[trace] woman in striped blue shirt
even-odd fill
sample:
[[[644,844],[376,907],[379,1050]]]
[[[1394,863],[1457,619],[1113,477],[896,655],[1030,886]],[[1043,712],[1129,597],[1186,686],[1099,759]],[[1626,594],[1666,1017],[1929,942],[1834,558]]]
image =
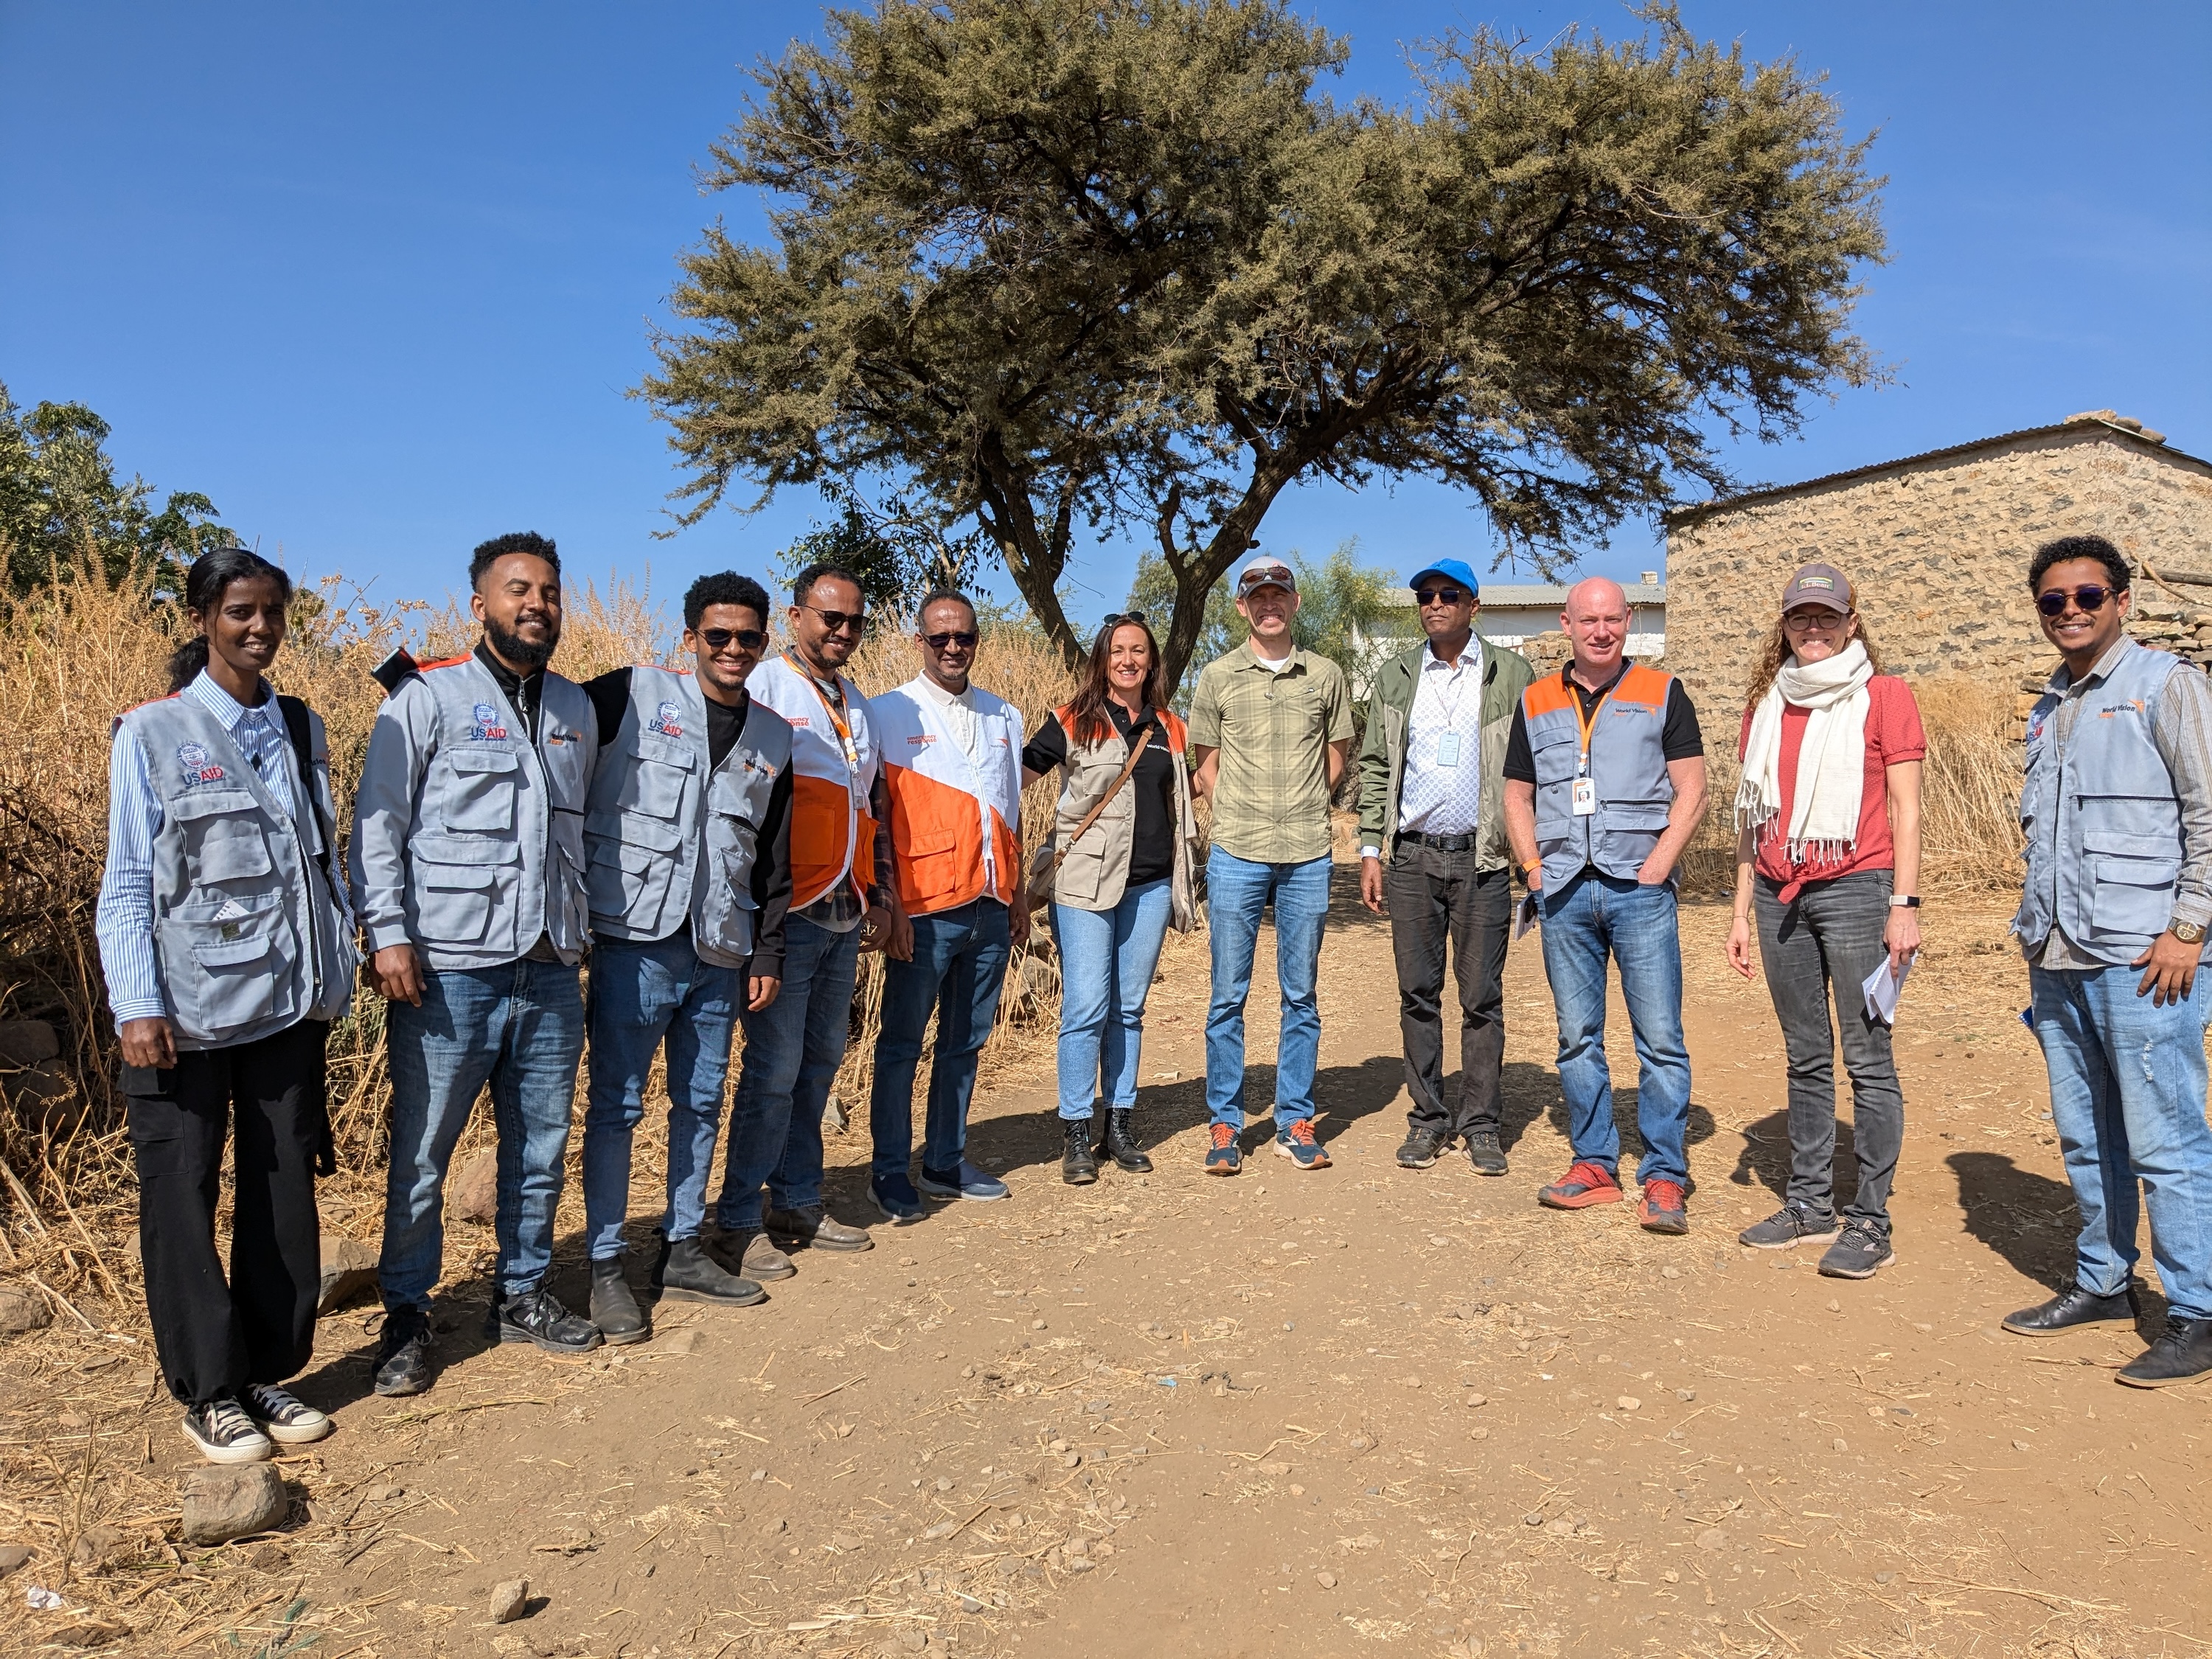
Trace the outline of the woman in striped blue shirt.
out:
[[[278,1386],[306,1367],[312,1352],[320,1262],[313,1175],[331,1168],[324,1053],[329,1023],[346,1012],[359,956],[336,850],[325,729],[301,702],[276,696],[263,678],[284,641],[292,585],[281,569],[242,548],[206,553],[190,568],[184,598],[198,634],[171,661],[172,692],[118,719],[111,762],[110,839],[96,927],[123,1058],[121,1082],[141,1191],[141,1249],[156,1353],[191,1441],[213,1462],[249,1462],[330,1432],[330,1419]],[[234,1234],[228,1279],[214,1238],[221,1167],[234,1108],[236,1115]]]

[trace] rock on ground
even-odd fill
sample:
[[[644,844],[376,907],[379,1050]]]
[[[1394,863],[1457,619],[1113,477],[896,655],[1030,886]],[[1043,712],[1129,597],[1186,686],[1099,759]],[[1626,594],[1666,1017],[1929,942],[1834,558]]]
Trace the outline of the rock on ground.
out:
[[[499,1583],[491,1591],[489,1601],[490,1618],[495,1624],[507,1624],[523,1618],[526,1613],[530,1593],[529,1581],[525,1577]]]
[[[184,1540],[192,1545],[212,1545],[268,1530],[283,1522],[289,1513],[290,1498],[276,1470],[267,1462],[234,1467],[212,1466],[191,1471],[182,1481]]]
[[[0,1335],[12,1335],[42,1328],[51,1323],[52,1313],[43,1298],[32,1291],[14,1285],[0,1284]]]
[[[337,1235],[324,1234],[320,1241],[320,1285],[317,1306],[318,1315],[325,1314],[343,1306],[377,1284],[378,1255],[359,1241]]]
[[[53,1026],[47,1022],[36,1020],[0,1020],[0,1068],[10,1069],[27,1068],[56,1058],[59,1053],[59,1038]]]
[[[454,1215],[460,1219],[490,1224],[495,1218],[497,1194],[496,1151],[486,1148],[471,1158],[449,1185],[449,1203]]]

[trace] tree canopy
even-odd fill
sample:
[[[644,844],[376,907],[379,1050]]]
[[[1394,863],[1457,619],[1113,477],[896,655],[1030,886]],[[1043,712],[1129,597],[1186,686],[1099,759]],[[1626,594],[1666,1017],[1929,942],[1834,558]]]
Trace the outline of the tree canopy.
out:
[[[137,476],[120,482],[104,446],[112,428],[83,404],[42,402],[27,412],[21,410],[0,382],[0,568],[9,591],[21,595],[48,580],[56,568],[88,559],[112,582],[136,570],[164,596],[181,593],[184,566],[204,548],[233,542],[232,533],[216,521],[213,501],[198,491],[173,491],[159,513],[152,508],[153,487]]]
[[[1335,104],[1318,90],[1349,49],[1275,0],[880,0],[872,9],[830,11],[826,46],[801,44],[758,71],[760,95],[715,146],[709,185],[768,191],[773,246],[747,246],[715,225],[683,258],[672,330],[640,392],[671,425],[690,519],[707,514],[741,480],[757,491],[878,478],[927,502],[945,525],[974,520],[1071,663],[1082,650],[1058,592],[1081,533],[1152,541],[1175,591],[1164,649],[1179,676],[1203,628],[1206,598],[1291,483],[1427,475],[1467,489],[1510,555],[1549,572],[1626,516],[1664,507],[1685,487],[1730,488],[1712,436],[1794,430],[1808,397],[1877,372],[1849,324],[1857,264],[1882,255],[1875,180],[1815,76],[1692,39],[1662,4],[1629,41],[1570,31],[1539,51],[1485,30],[1429,43],[1414,109]]]

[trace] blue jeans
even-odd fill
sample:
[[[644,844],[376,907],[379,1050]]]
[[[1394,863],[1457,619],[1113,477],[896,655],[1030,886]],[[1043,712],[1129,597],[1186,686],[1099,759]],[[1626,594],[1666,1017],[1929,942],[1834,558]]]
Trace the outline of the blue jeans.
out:
[[[698,957],[688,930],[671,939],[653,943],[599,941],[591,957],[587,1011],[590,1063],[582,1155],[586,1243],[592,1260],[611,1259],[623,1253],[634,1130],[643,1116],[646,1085],[653,1058],[665,1042],[668,1103],[667,1204],[660,1230],[671,1240],[696,1237],[700,1231],[744,976],[738,969],[708,964]]]
[[[1686,1138],[1692,1077],[1682,1025],[1682,980],[1675,891],[1671,883],[1650,885],[1587,869],[1555,892],[1547,886],[1542,891],[1541,943],[1559,1027],[1559,1066],[1574,1158],[1616,1171],[1620,1146],[1604,1047],[1608,954],[1618,963],[1639,1065],[1638,1118],[1644,1151],[1637,1172],[1641,1182],[1664,1179],[1686,1184]]]
[[[2158,1007],[2136,990],[2142,969],[2112,966],[2089,971],[2029,969],[2035,1029],[2048,1068],[2054,1122],[2081,1217],[2075,1278],[2083,1289],[2106,1296],[2123,1291],[2139,1257],[2137,1181],[2145,1191],[2156,1262],[2172,1315],[2194,1319],[2212,1317],[2212,1127],[2207,1123],[2204,1030],[2212,1016],[2212,972],[2200,969],[2189,1001]]]
[[[1057,1059],[1060,1118],[1073,1121],[1091,1117],[1095,1093],[1103,1092],[1109,1109],[1128,1109],[1136,1103],[1145,1006],[1172,913],[1171,879],[1164,878],[1127,889],[1112,909],[1091,912],[1055,902],[1051,908],[1053,929],[1060,957],[1063,980]]]
[[[858,927],[835,933],[794,914],[787,918],[784,976],[777,1000],[767,1010],[739,1013],[745,1043],[726,1143],[722,1188],[716,1202],[717,1221],[726,1230],[757,1230],[762,1225],[763,1183],[773,1207],[787,1211],[821,1202],[823,1164],[822,1115],[846,1048],[860,944]]]
[[[938,1023],[926,1117],[922,1165],[927,1170],[957,1172],[964,1153],[966,1124],[981,1051],[993,1028],[1011,952],[1009,908],[988,896],[950,910],[913,918],[914,949],[910,961],[887,960],[871,1098],[873,1177],[907,1174],[912,1159],[912,1097],[925,1032],[933,1012]]]
[[[1313,1090],[1321,1034],[1316,995],[1317,967],[1328,907],[1331,860],[1326,856],[1303,863],[1273,864],[1241,860],[1215,846],[1206,865],[1212,985],[1206,1023],[1207,1105],[1212,1120],[1242,1128],[1244,1121],[1245,1008],[1262,910],[1271,898],[1274,902],[1281,1015],[1274,1109],[1278,1130],[1314,1115]]]
[[[574,965],[519,960],[494,969],[422,969],[422,1003],[392,1002],[386,1013],[391,1080],[391,1144],[379,1285],[386,1307],[426,1307],[442,1269],[442,1194],[452,1153],[480,1092],[489,1085],[497,1137],[495,1225],[498,1287],[502,1295],[526,1291],[544,1277],[550,1265],[554,1218],[563,1186],[565,1154],[585,1026],[578,969]]]

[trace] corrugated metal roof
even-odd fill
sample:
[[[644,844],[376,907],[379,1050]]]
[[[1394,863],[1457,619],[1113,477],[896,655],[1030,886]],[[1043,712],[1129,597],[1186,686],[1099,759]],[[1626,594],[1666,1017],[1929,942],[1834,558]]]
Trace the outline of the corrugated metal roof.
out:
[[[1485,584],[1480,593],[1480,603],[1485,611],[1504,607],[1563,606],[1571,585]],[[1624,592],[1632,606],[1664,605],[1666,599],[1666,584],[1624,584]],[[1395,606],[1411,608],[1416,604],[1411,590],[1401,587],[1389,590],[1389,602]]]
[[[2161,455],[2212,470],[2212,463],[2110,422],[2094,420],[2065,422],[2003,434],[1820,476],[1788,484],[1766,487],[1731,496],[1675,508],[1662,515],[1662,523],[1668,527],[1695,519],[1893,470],[1963,455],[2022,439],[2062,434],[2101,439],[2115,433]]]

